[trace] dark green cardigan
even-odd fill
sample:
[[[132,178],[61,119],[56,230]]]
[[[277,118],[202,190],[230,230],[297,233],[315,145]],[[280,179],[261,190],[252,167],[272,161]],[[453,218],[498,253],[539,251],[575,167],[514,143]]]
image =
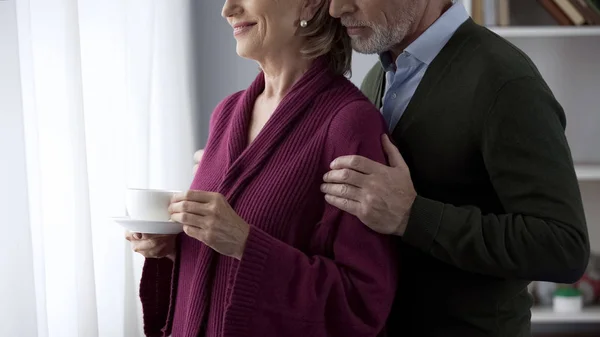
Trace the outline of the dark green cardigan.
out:
[[[402,240],[401,259],[401,281],[394,311],[389,321],[390,336],[511,336],[529,336],[531,299],[526,289],[529,280],[548,280],[558,282],[574,282],[582,275],[589,255],[589,243],[579,188],[565,134],[565,113],[529,58],[502,38],[468,20],[458,30],[430,66],[392,136],[408,165],[418,196],[412,209],[407,230]],[[365,78],[361,90],[380,108],[385,75],[378,63]]]

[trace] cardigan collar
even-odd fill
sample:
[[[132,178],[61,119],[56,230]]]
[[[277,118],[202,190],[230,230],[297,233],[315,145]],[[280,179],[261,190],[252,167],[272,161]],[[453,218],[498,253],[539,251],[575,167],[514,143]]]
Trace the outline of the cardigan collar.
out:
[[[228,131],[228,169],[220,189],[232,205],[236,198],[270,155],[274,153],[298,120],[305,116],[316,96],[323,92],[336,76],[329,70],[328,61],[325,57],[319,57],[313,63],[307,72],[293,85],[288,94],[284,97],[254,141],[248,145],[247,137],[252,117],[254,104],[258,96],[264,91],[265,85],[264,73],[260,73],[248,89],[240,96],[232,114],[232,124]]]

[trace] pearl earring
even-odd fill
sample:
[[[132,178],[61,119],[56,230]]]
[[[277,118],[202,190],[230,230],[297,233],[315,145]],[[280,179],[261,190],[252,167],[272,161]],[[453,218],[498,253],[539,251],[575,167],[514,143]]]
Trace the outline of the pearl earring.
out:
[[[300,22],[300,26],[303,28],[307,27],[308,22],[305,20],[301,20]]]

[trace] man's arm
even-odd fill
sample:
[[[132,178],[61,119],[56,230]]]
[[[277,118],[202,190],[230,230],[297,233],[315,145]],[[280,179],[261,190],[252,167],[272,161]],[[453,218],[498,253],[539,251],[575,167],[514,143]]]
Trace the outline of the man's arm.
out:
[[[589,257],[589,241],[579,188],[564,130],[565,124],[564,112],[545,84],[539,78],[524,78],[510,81],[499,91],[497,99],[488,116],[483,132],[481,149],[486,167],[495,190],[504,208],[505,214],[484,214],[476,207],[457,207],[417,196],[413,205],[407,227],[403,237],[404,241],[443,261],[468,271],[501,277],[569,283],[577,281],[583,273]]]
[[[382,98],[384,90],[385,84],[385,80],[384,71],[380,63],[378,61],[369,71],[366,75],[361,84],[360,89],[367,98],[375,105],[377,109],[380,109],[382,105]]]
[[[402,236],[403,241],[444,262],[470,272],[505,278],[569,283],[577,281],[585,270],[589,255],[589,242],[579,188],[564,130],[565,124],[564,112],[545,84],[538,78],[522,78],[508,83],[500,90],[482,131],[481,152],[491,181],[504,209],[502,214],[484,214],[477,207],[458,207],[417,196],[412,183],[409,170],[398,150],[388,142],[383,143],[390,162],[389,167],[355,156],[340,157],[332,163],[330,172],[325,175],[322,189],[329,203],[360,218],[362,222],[377,232]]]

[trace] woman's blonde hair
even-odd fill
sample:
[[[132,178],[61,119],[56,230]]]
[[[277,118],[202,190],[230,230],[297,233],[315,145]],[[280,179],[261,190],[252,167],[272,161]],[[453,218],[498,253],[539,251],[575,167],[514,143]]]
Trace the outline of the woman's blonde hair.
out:
[[[324,55],[329,59],[329,66],[334,73],[350,77],[351,71],[352,50],[350,37],[347,35],[345,27],[341,24],[340,20],[329,15],[328,10],[328,6],[329,0],[323,0],[323,4],[312,19],[308,23],[306,27],[299,27],[298,35],[306,38],[306,42],[301,51],[304,56],[312,59]]]

